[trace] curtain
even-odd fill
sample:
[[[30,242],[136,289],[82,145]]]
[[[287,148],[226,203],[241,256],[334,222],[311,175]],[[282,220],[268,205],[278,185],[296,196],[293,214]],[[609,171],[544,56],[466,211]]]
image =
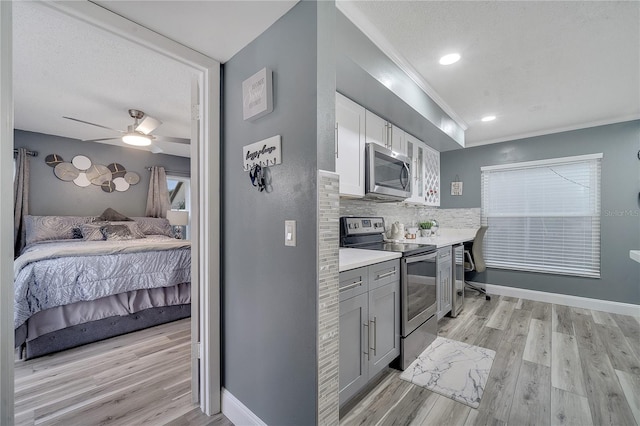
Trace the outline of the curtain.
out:
[[[16,163],[14,182],[14,257],[18,256],[25,245],[26,234],[25,229],[25,217],[28,213],[29,173],[29,157],[25,148],[19,148]]]
[[[165,170],[163,167],[153,166],[151,169],[151,174],[145,215],[149,217],[155,217],[166,218],[166,212],[170,209],[169,192],[167,187],[167,183]]]

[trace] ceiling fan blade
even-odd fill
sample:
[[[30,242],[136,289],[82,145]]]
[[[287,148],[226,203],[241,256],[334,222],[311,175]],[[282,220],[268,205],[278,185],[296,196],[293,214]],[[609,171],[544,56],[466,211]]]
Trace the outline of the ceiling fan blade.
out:
[[[155,140],[165,142],[169,142],[189,145],[190,143],[190,139],[173,137],[162,136],[158,135],[154,135]]]
[[[70,117],[63,116],[63,118],[74,121],[94,126],[114,131],[121,133],[125,133],[124,131],[118,130],[108,127],[98,124],[78,119]]]
[[[151,144],[149,147],[149,151],[155,154],[159,153],[163,153],[164,152],[161,148],[154,144]]]
[[[141,132],[146,135],[147,135],[160,126],[162,123],[161,121],[149,116],[145,115],[141,122],[136,126],[134,130]]]
[[[95,142],[111,140],[119,140],[121,139],[116,137],[114,138],[103,138],[87,140],[83,140],[83,142]]]

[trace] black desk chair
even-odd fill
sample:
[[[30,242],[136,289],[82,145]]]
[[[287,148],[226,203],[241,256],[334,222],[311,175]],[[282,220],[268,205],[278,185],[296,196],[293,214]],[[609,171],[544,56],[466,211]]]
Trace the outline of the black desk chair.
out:
[[[478,230],[474,239],[473,242],[465,243],[464,258],[464,268],[465,272],[472,272],[470,271],[482,272],[486,270],[486,266],[483,254],[483,242],[488,226],[481,226]],[[486,300],[490,300],[492,298],[487,294],[485,289],[472,285],[465,280],[465,285],[470,288],[480,293],[485,295]]]

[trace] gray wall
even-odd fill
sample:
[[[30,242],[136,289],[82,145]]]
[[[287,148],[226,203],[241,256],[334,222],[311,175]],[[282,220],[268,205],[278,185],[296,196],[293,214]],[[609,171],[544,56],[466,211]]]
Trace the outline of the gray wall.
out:
[[[474,277],[474,281],[528,289],[636,304],[640,304],[640,264],[629,259],[629,249],[640,249],[640,162],[636,154],[640,148],[640,120],[548,135],[442,153],[441,158],[441,206],[445,208],[480,207],[481,199],[480,168],[484,166],[603,152],[601,183],[602,187],[601,248],[601,279],[596,279],[491,269]],[[457,174],[463,184],[463,196],[450,196],[449,186]]]
[[[104,144],[86,142],[52,135],[16,130],[14,134],[14,148],[22,147],[40,152],[38,157],[30,157],[30,215],[76,215],[87,216],[100,215],[108,206],[128,216],[144,216],[150,175],[146,167],[157,165],[170,170],[190,172],[190,158],[161,154],[154,154],[147,151]],[[130,187],[127,191],[108,193],[96,186],[78,187],[72,182],[61,181],[53,173],[53,169],[44,162],[48,154],[57,154],[62,156],[64,160],[70,162],[75,155],[86,155],[93,163],[107,165],[113,162],[121,163],[127,170],[137,172],[141,178],[139,183]]]
[[[333,120],[331,111],[320,111],[318,98],[333,95],[326,93],[317,94],[318,86],[333,91],[325,76],[319,84],[317,56],[318,36],[317,32],[318,8],[327,7],[322,3],[302,1],[223,66],[223,162],[222,229],[223,386],[266,423],[276,425],[307,425],[316,423],[317,385],[317,184],[318,132],[324,134],[327,123],[318,123],[318,118]],[[274,136],[282,136],[282,164],[270,168],[273,192],[262,193],[252,186],[247,172],[242,169],[242,146]],[[273,70],[274,111],[253,122],[242,120],[242,81],[266,66]],[[297,247],[284,247],[284,222],[288,219],[297,220]]]

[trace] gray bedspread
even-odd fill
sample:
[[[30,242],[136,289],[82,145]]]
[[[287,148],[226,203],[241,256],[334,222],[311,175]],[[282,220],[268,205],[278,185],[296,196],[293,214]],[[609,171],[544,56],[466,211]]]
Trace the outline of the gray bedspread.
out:
[[[25,251],[14,263],[15,292],[14,299],[14,328],[20,327],[31,315],[43,310],[76,302],[94,300],[107,296],[134,290],[166,287],[191,281],[190,273],[191,267],[190,242],[166,237],[152,237],[126,241],[80,241],[74,240],[36,245]]]

